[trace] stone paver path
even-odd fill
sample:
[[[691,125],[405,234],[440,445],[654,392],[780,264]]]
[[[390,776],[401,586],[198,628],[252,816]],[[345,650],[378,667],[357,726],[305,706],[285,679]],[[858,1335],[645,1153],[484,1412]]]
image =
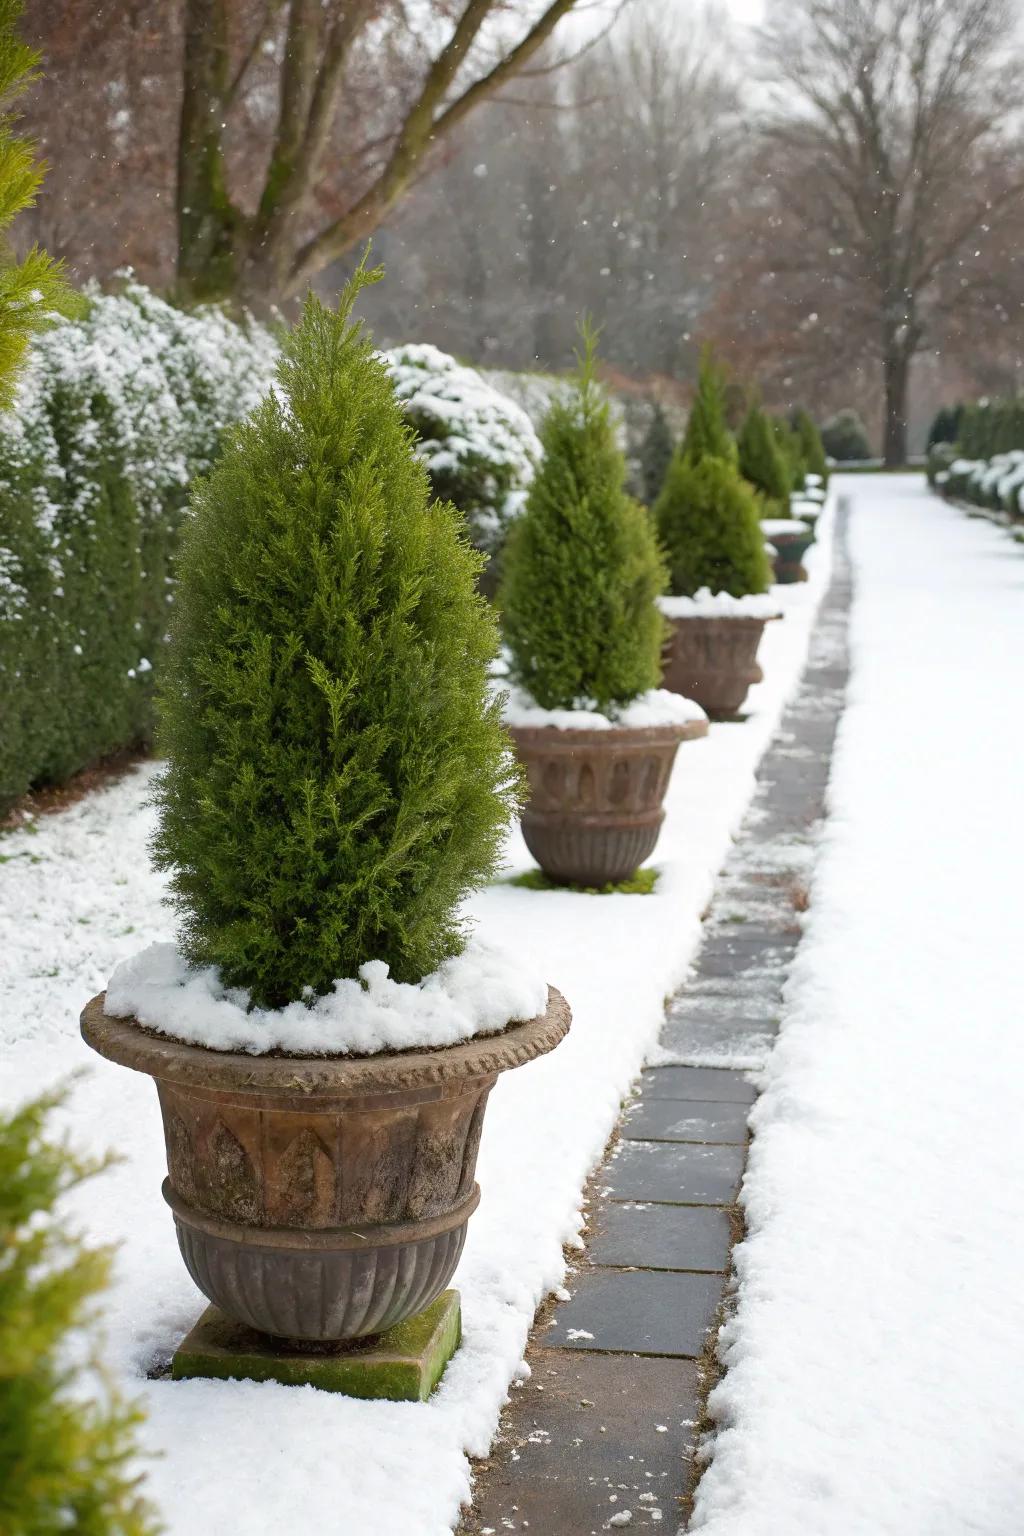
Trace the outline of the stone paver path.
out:
[[[568,1283],[571,1297],[540,1317],[527,1357],[533,1375],[514,1391],[490,1458],[477,1469],[476,1503],[463,1525],[464,1536],[527,1532],[535,1536],[591,1536],[623,1528],[676,1533],[683,1525],[702,1396],[698,1365],[722,1303],[739,1216],[735,1203],[746,1157],[748,1111],[756,1092],[745,1074],[763,1061],[778,1028],[785,978],[798,943],[818,822],[823,818],[832,747],[844,697],[850,581],[845,549],[845,509],[840,509],[832,583],[819,614],[804,678],[759,769],[757,789],[732,855],[720,877],[692,977],[668,1008],[659,1063],[647,1070],[624,1116],[617,1143],[592,1183],[586,1257]]]

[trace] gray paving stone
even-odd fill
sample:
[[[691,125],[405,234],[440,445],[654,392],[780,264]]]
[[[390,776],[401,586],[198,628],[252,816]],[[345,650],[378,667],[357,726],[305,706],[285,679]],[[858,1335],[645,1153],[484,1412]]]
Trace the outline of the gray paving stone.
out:
[[[521,1532],[529,1536],[603,1536],[614,1512],[631,1511],[629,1530],[675,1536],[678,1503],[688,1483],[688,1465],[680,1450],[690,1439],[698,1411],[696,1367],[688,1360],[538,1348],[531,1350],[532,1379],[514,1391],[490,1459],[477,1468],[478,1503],[459,1529],[463,1536],[482,1536],[482,1532]]]
[[[612,1197],[622,1200],[676,1202],[691,1204],[727,1204],[735,1200],[744,1165],[746,1148],[738,1145],[627,1141],[621,1144],[606,1168],[602,1185]]]
[[[592,1351],[695,1358],[700,1354],[707,1328],[711,1325],[721,1296],[722,1278],[720,1274],[649,1270],[594,1269],[582,1270],[576,1278],[576,1289],[570,1301],[557,1307],[553,1323],[543,1336],[544,1346]]]
[[[643,1202],[609,1202],[604,1203],[593,1234],[588,1239],[588,1255],[594,1265],[603,1266],[725,1272],[729,1267],[730,1227],[728,1215],[723,1209],[711,1206],[685,1206]]]
[[[750,1107],[744,1103],[687,1102],[678,1100],[642,1098],[627,1111],[622,1132],[623,1140],[654,1140],[702,1143],[745,1144],[748,1139],[747,1122]]]
[[[713,1065],[712,1059],[726,1069],[742,1064],[749,1069],[752,1064],[760,1065],[777,1035],[778,1025],[773,1017],[741,1018],[725,1012],[719,1015],[680,1015],[664,1026],[659,1041],[665,1064],[671,1061],[681,1065]]]
[[[741,1073],[729,1070],[689,1067],[667,1066],[646,1069],[641,1075],[641,1091],[645,1098],[723,1102],[753,1103],[756,1094],[755,1088]]]

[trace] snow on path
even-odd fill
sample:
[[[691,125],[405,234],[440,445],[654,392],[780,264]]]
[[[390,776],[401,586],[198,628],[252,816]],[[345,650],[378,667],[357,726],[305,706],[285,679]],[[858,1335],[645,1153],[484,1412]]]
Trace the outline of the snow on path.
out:
[[[698,1494],[692,1530],[706,1536],[1007,1536],[1024,1529],[1024,1116],[1024,989],[1021,978],[1024,731],[1024,551],[1001,532],[932,497],[918,478],[869,476],[843,486],[852,496],[852,680],[831,774],[830,803],[806,931],[787,989],[785,1022],[753,1118],[755,1134],[743,1195],[751,1235],[737,1252],[740,1302],[724,1343],[727,1373],[711,1400],[722,1427]]]
[[[111,1366],[147,1409],[146,1441],[155,1453],[149,1484],[172,1536],[252,1536],[292,1528],[299,1511],[310,1530],[371,1536],[445,1536],[471,1492],[467,1454],[486,1454],[510,1380],[519,1367],[536,1306],[564,1279],[563,1245],[581,1228],[580,1192],[615,1123],[623,1096],[657,1036],[665,997],[682,982],[700,935],[699,919],[753,788],[756,765],[799,678],[815,612],[829,572],[829,517],[809,560],[811,581],[777,590],[786,619],[768,626],[761,653],[767,681],[751,691],[748,722],[713,726],[708,739],[682,746],[668,795],[668,815],[655,861],[663,871],[655,895],[599,898],[494,885],[472,902],[482,938],[521,948],[569,997],[575,1017],[569,1038],[553,1055],[502,1077],[491,1097],[478,1167],[483,1196],[456,1279],[463,1298],[465,1340],[429,1405],[365,1403],[275,1384],[148,1381],[144,1373],[171,1352],[204,1306],[180,1260],[159,1187],[165,1170],[156,1099],[149,1080],[97,1059],[80,1042],[76,1018],[117,962],[154,940],[171,937],[171,920],[145,853],[152,822],[145,801],[150,768],[29,830],[0,839],[0,1104],[11,1105],[76,1068],[88,1069],[63,1116],[77,1145],[121,1152],[123,1163],[76,1194],[75,1214],[93,1239],[121,1243],[105,1313]],[[518,832],[509,847],[510,872],[530,866]]]

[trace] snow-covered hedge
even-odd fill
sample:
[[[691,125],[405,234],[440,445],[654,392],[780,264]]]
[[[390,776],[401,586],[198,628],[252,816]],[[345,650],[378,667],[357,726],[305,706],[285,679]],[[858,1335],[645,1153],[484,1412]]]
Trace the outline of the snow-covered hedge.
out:
[[[500,552],[508,526],[520,511],[541,450],[531,419],[519,405],[488,383],[480,374],[430,344],[409,344],[383,353],[405,413],[417,434],[417,451],[428,470],[436,497],[453,502],[467,517],[470,533],[479,548],[493,556]]]
[[[175,544],[191,479],[212,467],[224,428],[247,414],[272,384],[279,351],[272,333],[254,324],[238,324],[216,309],[181,312],[130,280],[117,295],[90,294],[87,313],[39,338],[12,411],[0,420],[0,813],[36,782],[57,782],[112,750],[150,740],[152,681],[165,638]],[[492,556],[499,555],[507,526],[520,509],[541,450],[528,413],[472,370],[431,346],[409,345],[384,354],[438,497],[452,500],[466,515],[474,542]]]
[[[988,459],[953,458],[946,467],[929,474],[933,484],[941,488],[944,494],[982,507],[1005,512],[1014,517],[1024,515],[1024,450],[1011,450]]]
[[[91,294],[84,318],[61,324],[38,340],[12,410],[0,424],[0,811],[36,782],[56,781],[112,750],[150,739],[152,674],[164,642],[175,540],[191,478],[210,469],[224,428],[246,414],[267,389],[276,363],[276,347],[268,332],[236,324],[217,311],[180,312],[131,281],[116,295]]]

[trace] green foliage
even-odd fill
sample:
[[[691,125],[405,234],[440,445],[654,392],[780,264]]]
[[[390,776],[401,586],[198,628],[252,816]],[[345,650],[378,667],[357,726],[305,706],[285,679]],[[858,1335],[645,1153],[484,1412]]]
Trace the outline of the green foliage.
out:
[[[748,410],[738,438],[739,466],[742,476],[768,499],[787,506],[791,488],[790,471],[778,446],[767,417],[755,402]]]
[[[87,1372],[64,1343],[68,1331],[89,1322],[92,1300],[108,1281],[109,1253],[87,1248],[69,1228],[58,1207],[62,1196],[99,1170],[45,1136],[47,1118],[59,1099],[49,1096],[0,1118],[0,1530],[7,1536],[150,1536],[157,1526],[139,1494],[139,1479],[132,1469],[135,1452],[132,1431],[140,1416],[110,1391],[95,1401],[82,1394]]]
[[[671,431],[661,405],[656,403],[646,432],[640,446],[639,453],[640,477],[643,500],[646,506],[651,507],[659,494],[674,451],[674,444]]]
[[[706,457],[695,464],[680,451],[675,457],[653,512],[660,539],[668,554],[671,593],[691,596],[706,587],[713,593],[724,592],[736,597],[766,591],[772,573],[764,545],[756,495],[729,461]]]
[[[0,791],[0,814],[33,784],[57,782],[115,749],[148,743],[152,730],[152,681],[161,659],[173,590],[173,559],[190,476],[210,468],[217,455],[223,423],[238,418],[260,396],[259,380],[271,378],[273,344],[265,333],[246,330],[216,313],[185,315],[131,283],[123,294],[94,297],[75,322],[58,324],[37,340],[13,409],[0,428]]]
[[[554,401],[540,430],[545,456],[531,487],[525,512],[513,528],[506,553],[501,599],[505,635],[511,654],[510,675],[543,709],[589,707],[612,713],[658,683],[664,625],[654,601],[664,587],[665,573],[647,513],[624,492],[626,464],[617,444],[606,399],[595,378],[595,335],[584,326],[576,393]]]
[[[838,462],[867,460],[871,457],[871,448],[864,425],[856,411],[845,407],[824,423],[821,434],[823,447],[827,455]]]
[[[695,463],[706,457],[713,457],[733,464],[737,462],[736,441],[727,426],[725,404],[725,379],[709,348],[702,352],[697,392],[689,416],[682,445],[682,456]]]
[[[599,887],[572,887],[575,894],[590,895],[631,894],[652,894],[657,884],[660,872],[653,867],[645,866],[623,881],[605,884]],[[507,883],[516,887],[541,892],[557,891],[564,894],[566,886],[552,879],[539,869],[530,869],[511,878]]]
[[[1024,397],[1003,399],[985,399],[965,406],[960,417],[958,445],[966,458],[987,459],[998,454],[1024,448]]]
[[[961,417],[964,409],[963,405],[959,403],[952,406],[943,406],[937,412],[930,426],[927,441],[927,449],[930,450],[940,444],[955,444],[958,440]]]
[[[279,1006],[355,975],[366,961],[385,961],[397,981],[416,981],[463,947],[457,908],[467,892],[490,878],[517,798],[498,701],[490,699],[487,670],[499,643],[494,619],[474,583],[482,560],[466,540],[464,520],[451,505],[430,502],[427,472],[417,459],[384,365],[350,313],[359,289],[377,276],[360,267],[334,313],[310,296],[301,323],[284,344],[276,392],[229,435],[222,460],[196,490],[179,560],[179,598],[160,701],[161,738],[169,763],[159,789],[158,863],[171,871],[183,948],[194,964],[218,966],[226,983],[247,988],[255,1005]]]
[[[35,246],[20,262],[12,257],[6,236],[15,217],[34,203],[46,169],[31,141],[16,135],[16,118],[6,107],[38,78],[39,54],[20,39],[16,29],[22,13],[22,0],[0,0],[0,101],[5,109],[0,112],[0,410],[12,402],[15,379],[32,335],[47,327],[55,313],[68,312],[75,304],[64,282],[61,267]]]
[[[769,418],[771,428],[775,441],[788,472],[791,490],[800,490],[804,485],[808,467],[804,462],[801,441],[795,430],[784,417],[773,416]]]
[[[828,475],[828,466],[820,432],[814,420],[806,410],[801,408],[795,413],[794,428],[800,444],[801,456],[805,475],[809,473],[820,476],[823,483],[827,483]]]
[[[927,459],[926,472],[929,485],[936,487],[936,477],[940,474],[948,476],[949,467],[955,460],[957,456],[957,450],[954,443],[943,440],[939,440],[929,448]]]

